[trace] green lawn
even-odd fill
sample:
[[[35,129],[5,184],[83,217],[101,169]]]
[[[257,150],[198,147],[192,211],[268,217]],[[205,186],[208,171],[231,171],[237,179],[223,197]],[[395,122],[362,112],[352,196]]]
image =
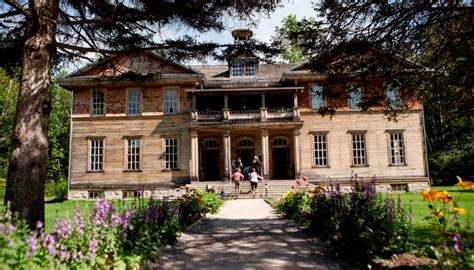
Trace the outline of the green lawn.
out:
[[[66,201],[60,202],[47,202],[45,205],[45,230],[48,232],[54,232],[54,222],[56,217],[63,218],[67,216],[71,219],[73,219],[74,213],[74,208],[79,207],[81,211],[81,216],[84,218],[88,218],[92,209],[94,205],[94,201],[90,200],[76,201]],[[132,200],[125,200],[123,201],[116,201],[114,205],[118,211],[122,206],[130,206],[136,201]]]
[[[400,196],[403,204],[406,209],[411,208],[413,212],[413,222],[416,227],[429,227],[429,222],[424,218],[430,216],[430,211],[428,207],[429,202],[423,201],[421,193],[401,193]],[[447,190],[453,197],[458,203],[459,207],[465,208],[466,214],[460,218],[461,223],[467,223],[465,222],[474,223],[474,191],[464,190],[460,188],[452,186],[439,186],[437,187],[433,187],[433,189],[442,190]]]

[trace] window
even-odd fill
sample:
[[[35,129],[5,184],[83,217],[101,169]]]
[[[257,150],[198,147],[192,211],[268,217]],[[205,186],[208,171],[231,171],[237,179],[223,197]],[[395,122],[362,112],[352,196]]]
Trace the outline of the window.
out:
[[[99,89],[95,89],[92,92],[91,116],[101,116],[105,115],[105,94],[104,90]]]
[[[394,191],[402,191],[407,192],[408,190],[408,185],[406,184],[392,184],[390,185],[393,192]]]
[[[328,160],[327,139],[327,135],[325,134],[314,134],[314,165],[318,167],[327,167],[328,165]]]
[[[140,139],[136,138],[132,138],[134,139],[128,139],[127,142],[127,165],[126,169],[129,170],[133,171],[140,170]]]
[[[252,139],[248,138],[243,138],[238,141],[237,146],[239,148],[254,147],[254,143]]]
[[[256,74],[256,62],[251,60],[246,60],[236,59],[232,61],[232,62],[230,70],[230,76],[233,77],[240,77],[244,76],[248,77],[255,76]]]
[[[402,132],[390,132],[388,133],[389,139],[389,157],[390,165],[405,165],[405,164],[404,141]]]
[[[89,147],[88,170],[91,171],[103,171],[103,163],[104,145],[104,141],[101,139],[90,139],[89,142]]]
[[[168,114],[176,114],[178,111],[178,91],[174,89],[172,90],[165,90],[165,113]]]
[[[321,86],[313,86],[311,89],[311,99],[312,109],[314,110],[318,110],[324,107],[325,105],[323,93],[323,87]]]
[[[247,63],[245,66],[245,76],[255,76],[255,64],[253,63]]]
[[[164,142],[166,143],[165,150],[165,159],[166,163],[165,168],[168,169],[172,170],[174,169],[178,169],[178,140],[175,138],[169,138]]]
[[[366,144],[365,135],[364,133],[351,133],[351,137],[352,143],[351,142],[352,158],[352,165],[355,166],[367,166]]]
[[[386,91],[386,95],[388,108],[392,109],[396,109],[401,108],[401,103],[400,94],[398,90],[395,86],[391,85],[390,84]]]
[[[238,77],[242,76],[242,62],[239,60],[234,60],[232,64],[232,73],[231,71],[232,77]]]
[[[351,87],[348,92],[349,97],[348,101],[349,109],[361,109],[362,99],[362,88],[360,87]]]
[[[99,198],[103,198],[104,196],[104,192],[102,191],[89,191],[89,198],[92,199]]]
[[[128,91],[127,110],[127,114],[130,115],[140,115],[141,113],[142,92],[141,90],[140,90],[130,90]]]
[[[130,190],[125,190],[127,191],[123,191],[123,197],[126,198],[137,198],[139,197],[139,193],[138,191]]]

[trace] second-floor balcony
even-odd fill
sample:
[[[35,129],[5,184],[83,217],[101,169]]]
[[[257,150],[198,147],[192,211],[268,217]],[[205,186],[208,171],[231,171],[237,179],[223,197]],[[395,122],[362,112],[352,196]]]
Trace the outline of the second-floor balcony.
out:
[[[193,122],[202,124],[211,123],[233,123],[240,122],[238,123],[247,122],[271,122],[292,121],[299,120],[299,109],[295,107],[296,108],[289,108],[273,109],[261,108],[258,110],[236,110],[226,109],[210,111],[200,111],[196,110],[191,112],[191,117]]]

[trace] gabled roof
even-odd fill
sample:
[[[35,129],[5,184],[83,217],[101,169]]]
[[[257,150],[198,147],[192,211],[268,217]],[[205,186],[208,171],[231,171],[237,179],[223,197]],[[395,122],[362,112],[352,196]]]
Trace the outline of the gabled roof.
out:
[[[67,75],[66,78],[83,77],[116,77],[129,72],[142,75],[151,74],[201,74],[192,69],[164,58],[152,52],[146,51],[141,51],[137,52],[133,52],[118,54],[106,59],[102,59],[81,68]]]
[[[192,84],[198,83],[204,79],[204,75],[192,69],[164,58],[152,52],[144,51],[137,51],[118,54],[85,66],[78,70],[69,74],[65,78],[58,81],[61,86],[67,89],[73,89],[73,87],[87,87],[93,85],[97,87],[102,86],[116,86],[120,84],[124,86],[133,86],[138,82],[142,85],[160,85],[181,83]]]

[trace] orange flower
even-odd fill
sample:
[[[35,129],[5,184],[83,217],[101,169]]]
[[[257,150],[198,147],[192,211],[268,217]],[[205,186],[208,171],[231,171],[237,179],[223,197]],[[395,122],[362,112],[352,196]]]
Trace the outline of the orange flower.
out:
[[[455,213],[459,215],[464,215],[465,213],[465,209],[460,207],[453,207],[451,210]]]
[[[457,182],[456,186],[460,186],[462,188],[469,188],[473,190],[474,190],[474,183],[470,181],[463,181],[461,177],[460,176],[456,176],[458,180],[458,184]]]
[[[425,201],[432,201],[434,199],[434,195],[436,192],[436,190],[432,190],[426,189],[422,194],[424,202]]]
[[[435,199],[441,202],[446,203],[450,203],[454,200],[452,198],[447,191],[439,191],[434,195]]]

